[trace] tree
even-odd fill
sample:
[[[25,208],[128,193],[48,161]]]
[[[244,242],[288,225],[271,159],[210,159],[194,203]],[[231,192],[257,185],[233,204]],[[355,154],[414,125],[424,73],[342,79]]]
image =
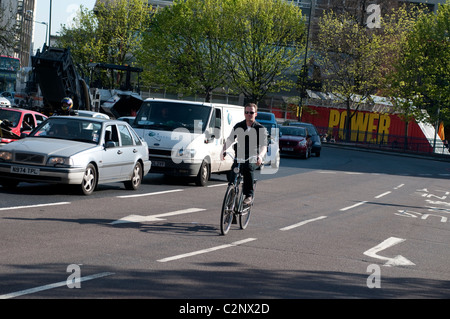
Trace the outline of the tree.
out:
[[[226,26],[231,37],[227,47],[227,58],[231,80],[231,87],[237,91],[244,94],[247,100],[256,103],[260,101],[269,93],[291,88],[296,83],[289,77],[293,74],[298,74],[301,57],[305,50],[306,31],[305,20],[299,7],[289,2],[281,0],[242,0],[232,2],[232,5],[228,6],[225,15],[228,15],[227,21],[234,21]]]
[[[205,101],[210,101],[213,90],[225,85],[227,81],[227,77],[224,56],[224,49],[227,36],[223,31],[224,19],[221,8],[224,1],[220,0],[182,0],[174,2],[172,6],[164,7],[155,14],[149,29],[144,35],[144,44],[137,58],[144,67],[144,73],[143,78],[145,82],[163,86],[167,88],[172,89],[181,94],[188,94],[205,93]]]
[[[81,5],[79,13],[75,19],[73,26],[63,26],[61,33],[60,44],[65,48],[70,48],[75,61],[79,64],[84,72],[88,72],[88,66],[90,62],[100,62],[121,65],[132,65],[134,60],[135,53],[141,48],[142,42],[142,38],[141,31],[147,29],[151,17],[152,9],[145,1],[139,0],[116,0],[105,3],[97,3],[95,11],[89,11]],[[120,83],[121,79],[120,76],[115,77],[109,75],[109,80],[113,82]]]
[[[212,91],[218,88],[227,87],[245,95],[248,101],[258,102],[269,92],[274,92],[293,84],[287,77],[287,71],[292,69],[303,50],[304,33],[305,29],[304,20],[298,7],[281,0],[182,0],[173,2],[173,6],[164,8],[156,13],[149,31],[145,35],[145,45],[139,60],[147,69],[144,79],[149,83],[162,84],[168,88],[173,88],[179,93],[192,93],[205,92],[206,101],[210,100]]]
[[[354,10],[337,12],[331,11],[325,12],[319,20],[319,28],[314,46],[316,50],[320,55],[320,64],[322,68],[323,84],[325,91],[333,94],[337,103],[342,103],[346,106],[347,114],[345,125],[345,140],[351,140],[351,120],[357,113],[362,103],[372,103],[371,97],[386,86],[385,77],[392,65],[392,57],[398,49],[399,40],[404,32],[412,22],[405,8],[395,8],[379,16],[379,27],[369,28],[369,17],[364,6],[360,6],[362,2],[355,2]]]
[[[398,97],[404,103],[400,104],[409,112],[414,114],[417,120],[425,120],[434,125],[439,120],[450,121],[450,21],[450,1],[443,5],[439,5],[437,13],[430,13],[421,15],[414,27],[407,35],[402,43],[400,53],[396,58],[395,68],[391,74],[390,80],[392,84],[390,90],[391,94]]]
[[[5,55],[12,55],[11,52],[13,52],[17,42],[16,38],[17,36],[15,25],[12,21],[11,17],[15,15],[10,3],[8,6],[0,4],[0,54]]]

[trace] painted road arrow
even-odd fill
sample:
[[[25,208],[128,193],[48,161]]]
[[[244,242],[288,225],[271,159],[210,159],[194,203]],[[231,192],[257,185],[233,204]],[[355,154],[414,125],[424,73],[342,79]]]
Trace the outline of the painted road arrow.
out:
[[[161,221],[165,220],[164,216],[165,217],[191,213],[203,211],[206,209],[194,208],[188,208],[190,209],[186,209],[167,213],[162,214],[145,216],[137,215],[130,215],[110,223],[111,225],[127,223],[137,223],[148,222]]]
[[[400,243],[406,240],[404,239],[394,237],[390,237],[378,245],[364,252],[364,255],[382,260],[386,260],[385,266],[407,266],[416,265],[401,255],[399,255],[393,258],[386,257],[378,255],[377,253],[383,250]]]

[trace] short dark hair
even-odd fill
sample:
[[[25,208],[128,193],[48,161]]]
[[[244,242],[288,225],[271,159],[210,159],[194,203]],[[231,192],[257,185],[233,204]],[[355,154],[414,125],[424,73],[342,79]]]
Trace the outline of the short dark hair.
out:
[[[255,108],[255,112],[257,112],[258,108],[256,104],[254,103],[247,103],[244,108],[245,109],[247,107],[253,107]]]

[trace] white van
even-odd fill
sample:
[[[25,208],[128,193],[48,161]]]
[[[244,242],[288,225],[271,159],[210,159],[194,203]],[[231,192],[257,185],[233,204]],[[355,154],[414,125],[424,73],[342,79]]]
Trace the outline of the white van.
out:
[[[151,172],[174,176],[182,176],[195,177],[196,184],[200,186],[206,185],[212,173],[217,173],[230,171],[233,161],[228,155],[225,161],[221,161],[221,153],[225,139],[230,135],[235,124],[245,119],[243,106],[223,104],[195,102],[179,100],[159,99],[150,98],[145,100],[140,108],[135,120],[133,127],[138,134],[147,142],[152,166]]]

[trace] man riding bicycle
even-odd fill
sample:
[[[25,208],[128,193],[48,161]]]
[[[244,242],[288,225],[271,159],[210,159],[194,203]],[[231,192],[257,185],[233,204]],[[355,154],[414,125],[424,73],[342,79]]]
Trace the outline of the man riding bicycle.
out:
[[[236,141],[234,145],[235,157],[235,162],[233,166],[229,177],[229,181],[234,180],[235,173],[234,168],[237,164],[237,159],[243,163],[241,164],[243,179],[243,194],[245,195],[244,204],[248,205],[252,202],[254,193],[254,172],[262,163],[267,151],[268,140],[266,128],[255,120],[257,113],[257,105],[253,103],[245,104],[245,120],[240,122],[235,125],[230,135],[224,144],[222,152],[221,159],[224,160],[226,150]]]

